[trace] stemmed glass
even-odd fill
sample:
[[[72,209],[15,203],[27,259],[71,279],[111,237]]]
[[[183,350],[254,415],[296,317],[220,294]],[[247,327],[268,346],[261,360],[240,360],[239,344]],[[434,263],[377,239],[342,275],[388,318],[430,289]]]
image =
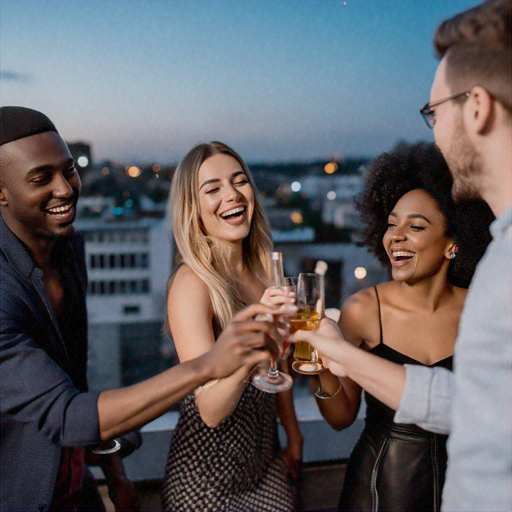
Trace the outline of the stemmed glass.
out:
[[[298,307],[298,311],[290,317],[290,332],[293,333],[299,330],[316,330],[319,326],[323,311],[323,300],[321,292],[320,280],[318,275],[313,273],[302,273],[298,276],[296,295],[296,302]],[[294,351],[294,360],[292,366],[296,372],[307,375],[317,375],[325,370],[316,350],[307,342],[300,341],[296,343]]]
[[[279,371],[277,360],[272,358],[270,362],[270,366],[266,369],[261,369],[252,376],[252,384],[262,391],[269,393],[277,393],[287,390],[292,386],[293,380],[289,374]],[[270,277],[274,286],[284,288],[285,286],[283,267],[282,253],[278,252],[271,252],[269,259],[270,268],[269,271]]]

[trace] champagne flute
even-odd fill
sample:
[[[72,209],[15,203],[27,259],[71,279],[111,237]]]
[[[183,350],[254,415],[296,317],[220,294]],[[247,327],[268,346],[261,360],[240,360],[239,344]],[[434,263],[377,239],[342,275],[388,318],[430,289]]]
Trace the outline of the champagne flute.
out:
[[[322,302],[319,275],[312,273],[301,273],[298,278],[296,296],[297,305],[299,310],[290,317],[290,332],[293,333],[299,330],[316,330],[319,326],[322,315],[322,310],[323,306]],[[318,353],[308,342],[300,341],[295,344],[293,368],[299,373],[307,375],[317,375],[325,370],[319,358]]]
[[[279,371],[278,366],[277,359],[271,357],[270,366],[266,369],[261,369],[252,376],[252,384],[262,391],[269,393],[276,393],[288,390],[292,386],[293,380],[289,374]],[[285,284],[283,266],[282,253],[278,252],[271,252],[269,260],[270,265],[269,276],[274,286],[284,288]]]

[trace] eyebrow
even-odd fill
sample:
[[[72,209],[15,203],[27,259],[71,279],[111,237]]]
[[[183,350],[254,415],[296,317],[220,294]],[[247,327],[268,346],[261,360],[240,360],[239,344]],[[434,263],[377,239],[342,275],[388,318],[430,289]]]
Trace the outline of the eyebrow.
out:
[[[205,186],[209,184],[216,183],[220,182],[221,180],[217,178],[212,179],[208,180],[207,180],[200,185],[199,190],[200,190]],[[241,170],[233,173],[230,177],[230,179],[236,178],[237,176],[242,175],[246,175],[246,173],[242,170]]]
[[[407,216],[408,219],[418,219],[416,218],[422,219],[429,223],[430,224],[432,224],[430,220],[426,217],[423,215],[418,213],[414,213]],[[397,214],[393,212],[392,212],[388,215],[390,216],[397,217]]]
[[[50,171],[56,168],[61,166],[64,167],[68,167],[72,165],[74,165],[75,161],[73,158],[70,158],[65,160],[62,164],[57,166],[49,164],[45,165],[38,166],[33,168],[27,173],[26,177],[29,178],[34,175],[38,174],[38,173]]]

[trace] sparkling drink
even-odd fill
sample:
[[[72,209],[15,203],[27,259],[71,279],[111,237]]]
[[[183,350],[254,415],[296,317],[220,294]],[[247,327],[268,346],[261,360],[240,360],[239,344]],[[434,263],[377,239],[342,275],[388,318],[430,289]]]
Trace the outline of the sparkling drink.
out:
[[[296,342],[294,350],[294,361],[293,368],[300,373],[311,374],[319,373],[323,369],[319,360],[317,351],[307,342]],[[293,333],[299,330],[304,330],[309,331],[316,330],[319,326],[321,317],[320,313],[316,311],[315,306],[307,305],[300,308],[299,311],[290,317],[290,332]]]

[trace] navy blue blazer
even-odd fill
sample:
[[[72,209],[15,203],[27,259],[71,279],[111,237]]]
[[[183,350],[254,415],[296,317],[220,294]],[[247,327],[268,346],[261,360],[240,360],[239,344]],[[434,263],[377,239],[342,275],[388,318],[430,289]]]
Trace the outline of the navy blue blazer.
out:
[[[35,263],[24,244],[7,228],[0,216],[0,417],[1,424],[0,477],[0,502],[2,511],[46,511],[50,504],[58,470],[61,446],[85,446],[101,443],[97,403],[99,393],[87,391],[86,371],[87,359],[87,320],[85,303],[86,273],[83,239],[77,235],[69,240],[58,242],[59,269],[66,280],[67,288],[73,292],[72,300],[77,331],[73,347],[66,346],[55,315],[44,289],[41,270]]]

